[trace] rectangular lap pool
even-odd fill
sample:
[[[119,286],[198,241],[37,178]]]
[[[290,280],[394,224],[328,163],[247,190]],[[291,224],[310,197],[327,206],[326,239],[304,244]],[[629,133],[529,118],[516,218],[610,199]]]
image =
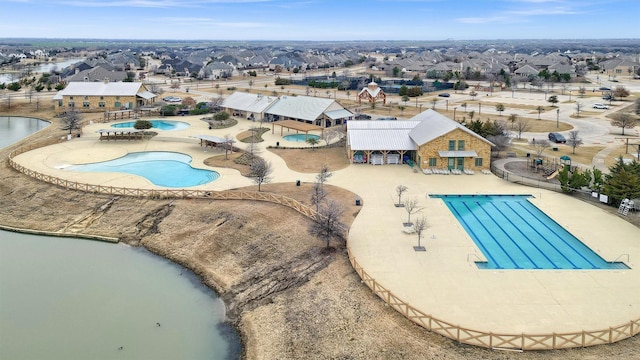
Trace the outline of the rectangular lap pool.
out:
[[[532,196],[522,195],[429,195],[433,197],[442,199],[489,261],[477,263],[478,267],[489,269],[628,269],[624,263],[607,262],[526,199]]]

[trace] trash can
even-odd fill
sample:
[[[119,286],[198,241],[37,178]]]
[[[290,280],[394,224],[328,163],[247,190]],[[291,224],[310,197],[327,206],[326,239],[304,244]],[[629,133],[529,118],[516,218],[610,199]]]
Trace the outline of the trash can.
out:
[[[276,142],[276,147],[279,147],[279,142]]]
[[[302,181],[298,180],[296,182],[296,186],[300,186],[301,182]]]
[[[360,199],[356,199],[355,201],[355,205],[357,206],[361,206],[361,201]]]
[[[530,158],[531,153],[530,155],[530,153],[526,153],[526,157],[529,158]]]

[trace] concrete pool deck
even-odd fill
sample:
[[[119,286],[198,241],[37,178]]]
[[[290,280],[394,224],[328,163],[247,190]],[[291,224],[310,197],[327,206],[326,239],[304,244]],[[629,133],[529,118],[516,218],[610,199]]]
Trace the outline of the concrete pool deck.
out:
[[[640,319],[640,230],[631,224],[598,208],[566,195],[506,182],[492,175],[426,175],[414,172],[406,165],[352,165],[335,173],[328,183],[354,191],[364,203],[362,209],[352,225],[348,238],[351,254],[370,276],[405,302],[433,317],[466,328],[489,333],[518,334],[544,334],[604,330]],[[531,194],[533,203],[607,261],[625,261],[630,270],[480,270],[473,261],[484,259],[480,251],[441,199],[429,198],[427,194]],[[189,129],[163,132],[149,141],[98,141],[95,130],[107,127],[111,124],[95,124],[85,127],[83,137],[16,156],[16,162],[35,171],[75,181],[127,187],[159,188],[136,176],[123,174],[101,175],[68,172],[63,169],[65,164],[102,161],[133,151],[177,151],[192,155],[194,167],[204,167],[201,162],[217,150],[201,148],[197,140],[188,137],[195,134],[223,135],[248,130],[253,123],[242,120],[232,129],[208,130],[206,122],[186,117],[177,120],[193,123]],[[401,184],[409,187],[402,199],[417,198],[423,211],[412,216],[412,220],[424,215],[429,225],[421,241],[427,252],[415,252],[412,246],[417,245],[417,236],[403,233],[403,224],[407,219],[407,211],[393,206],[397,199],[395,187]],[[274,169],[274,182],[313,181],[315,174],[303,174],[290,170],[281,158],[265,150],[260,154],[271,161]],[[192,188],[197,189],[225,190],[254,184],[234,170],[215,168],[222,175],[218,181]],[[282,138],[269,132],[260,146],[273,145]]]

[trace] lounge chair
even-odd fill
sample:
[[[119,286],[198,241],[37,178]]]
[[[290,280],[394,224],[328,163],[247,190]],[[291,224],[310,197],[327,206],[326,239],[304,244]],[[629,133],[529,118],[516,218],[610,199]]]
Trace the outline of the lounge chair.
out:
[[[413,226],[409,227],[404,227],[402,231],[406,234],[415,234],[416,231],[415,230]]]

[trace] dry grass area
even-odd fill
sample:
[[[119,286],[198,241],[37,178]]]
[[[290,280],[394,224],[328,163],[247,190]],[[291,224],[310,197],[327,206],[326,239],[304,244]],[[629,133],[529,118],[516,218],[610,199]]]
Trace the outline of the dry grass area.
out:
[[[14,171],[4,160],[0,165],[0,224],[58,232],[81,233],[118,237],[130,244],[144,246],[156,253],[192,269],[207,285],[215,289],[226,302],[231,319],[243,335],[245,359],[517,359],[522,360],[545,359],[638,359],[639,336],[611,345],[559,351],[517,353],[496,351],[463,345],[424,330],[388,307],[363,284],[350,265],[344,247],[333,242],[333,250],[325,251],[323,242],[307,232],[310,220],[288,208],[270,203],[245,201],[177,200],[143,199],[92,194],[69,190],[46,184]],[[262,189],[288,195],[308,203],[310,184],[265,184]],[[353,220],[360,208],[351,203],[355,196],[346,190],[327,186],[331,198],[343,202],[346,209],[343,220],[348,223]],[[61,132],[55,124],[31,137],[30,142],[59,136]],[[329,158],[319,150],[301,153],[306,161],[315,163],[314,168]],[[5,160],[12,147],[0,150],[0,157]]]
[[[345,146],[338,146],[336,147],[310,149],[312,148],[299,149],[269,148],[268,150],[276,154],[284,159],[290,169],[298,172],[309,173],[317,173],[325,163],[329,166],[329,170],[334,171],[342,169],[350,165]]]

